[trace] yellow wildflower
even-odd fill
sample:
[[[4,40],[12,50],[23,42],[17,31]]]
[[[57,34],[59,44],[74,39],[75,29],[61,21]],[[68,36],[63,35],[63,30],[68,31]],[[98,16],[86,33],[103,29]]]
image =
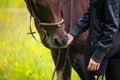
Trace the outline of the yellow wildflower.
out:
[[[26,75],[28,75],[32,72],[29,70],[28,70],[26,71]]]

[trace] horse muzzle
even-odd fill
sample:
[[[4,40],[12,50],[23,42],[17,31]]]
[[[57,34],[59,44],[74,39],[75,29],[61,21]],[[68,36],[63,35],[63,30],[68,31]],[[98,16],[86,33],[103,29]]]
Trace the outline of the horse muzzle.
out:
[[[53,37],[52,44],[57,47],[59,48],[63,48],[66,44],[67,46],[68,37],[69,36],[65,35],[61,37]]]

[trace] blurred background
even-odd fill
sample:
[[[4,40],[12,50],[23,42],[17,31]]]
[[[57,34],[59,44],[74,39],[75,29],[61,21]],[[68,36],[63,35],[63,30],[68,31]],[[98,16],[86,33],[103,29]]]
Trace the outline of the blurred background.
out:
[[[52,59],[50,51],[46,48],[40,43],[37,43],[31,36],[26,33],[29,32],[29,17],[30,15],[23,0],[0,0],[0,80],[49,80],[51,79],[54,68],[54,64]],[[72,76],[72,80],[80,80],[78,76],[74,70],[71,71],[73,71]],[[32,21],[32,27],[34,31],[36,31],[35,29],[33,19]],[[36,34],[36,35],[39,40],[38,34]]]

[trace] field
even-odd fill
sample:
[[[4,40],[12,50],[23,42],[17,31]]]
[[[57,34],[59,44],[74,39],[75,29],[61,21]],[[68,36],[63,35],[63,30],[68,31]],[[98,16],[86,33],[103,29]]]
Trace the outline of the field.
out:
[[[25,5],[24,1],[20,0],[1,0],[0,3],[0,80],[51,80],[52,75],[54,68],[54,64],[51,55],[50,51],[46,48],[40,43],[37,43],[31,36],[26,33],[29,32],[29,14],[25,6]],[[72,76],[72,80],[80,80],[78,76],[74,70],[71,71],[73,71]],[[33,20],[32,21],[32,27],[35,31]],[[38,39],[39,39],[38,34],[36,34],[37,38]]]

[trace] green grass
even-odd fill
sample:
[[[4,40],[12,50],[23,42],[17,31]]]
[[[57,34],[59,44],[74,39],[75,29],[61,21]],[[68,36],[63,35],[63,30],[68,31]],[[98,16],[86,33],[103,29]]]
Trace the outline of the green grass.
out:
[[[46,48],[40,43],[35,42],[31,36],[26,34],[28,31],[29,33],[29,14],[26,8],[25,9],[25,4],[19,0],[16,1],[16,4],[12,4],[14,0],[6,0],[1,0],[0,3],[1,4],[0,9],[0,80],[49,80],[51,79],[54,68],[54,64],[49,50]],[[74,70],[72,70],[73,72],[72,76],[72,80],[80,80],[77,74],[76,74]],[[33,21],[32,24],[32,25],[34,29]],[[8,3],[6,4],[5,4],[6,2]],[[38,36],[37,38],[39,39]],[[1,3],[5,3],[3,4]],[[21,7],[22,5],[22,9]]]

